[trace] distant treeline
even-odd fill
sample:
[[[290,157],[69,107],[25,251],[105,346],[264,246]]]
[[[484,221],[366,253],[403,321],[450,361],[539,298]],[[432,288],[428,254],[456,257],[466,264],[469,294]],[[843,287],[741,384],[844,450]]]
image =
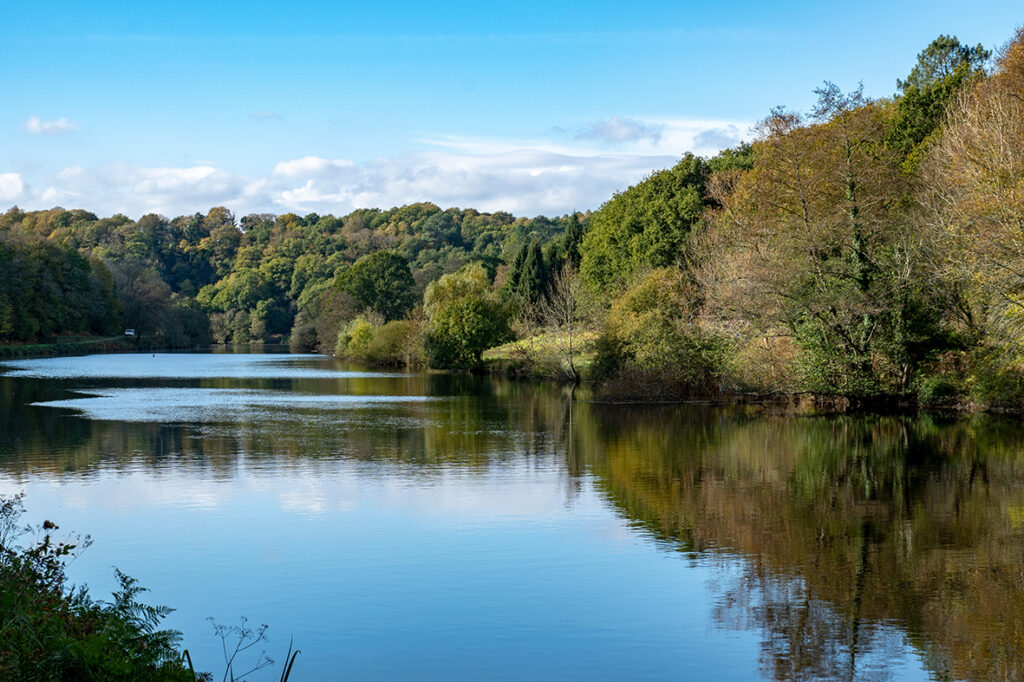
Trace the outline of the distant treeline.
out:
[[[8,212],[0,218],[0,339],[19,342],[65,332],[105,333],[124,324],[159,345],[287,339],[297,348],[321,348],[368,361],[479,368],[485,349],[519,338],[517,361],[524,366],[546,362],[535,348],[556,349],[555,363],[572,376],[582,365],[610,397],[667,399],[721,393],[812,393],[1001,406],[1024,404],[1024,31],[995,54],[942,35],[925,48],[892,97],[874,100],[828,83],[817,89],[818,104],[806,114],[775,108],[757,128],[754,140],[706,159],[691,155],[607,200],[595,213],[526,219],[422,204],[336,216],[249,215],[238,220],[225,208],[169,220],[159,216],[99,218],[85,211]]]
[[[213,341],[238,343],[288,337],[297,330],[307,344],[333,349],[337,338],[337,318],[365,312],[395,318],[409,313],[428,283],[469,263],[479,263],[491,279],[510,253],[532,242],[548,242],[569,219],[518,219],[509,214],[440,208],[424,203],[387,210],[361,209],[346,216],[248,215],[238,220],[222,206],[206,213],[169,219],[152,213],[135,220],[121,214],[102,219],[85,210],[22,211],[15,207],[0,216],[0,344],[39,341],[51,336],[86,333],[105,335],[130,327],[154,346],[186,346]],[[398,270],[376,271],[376,266],[397,264]],[[335,326],[326,330],[322,311]],[[339,289],[340,275],[349,285]]]

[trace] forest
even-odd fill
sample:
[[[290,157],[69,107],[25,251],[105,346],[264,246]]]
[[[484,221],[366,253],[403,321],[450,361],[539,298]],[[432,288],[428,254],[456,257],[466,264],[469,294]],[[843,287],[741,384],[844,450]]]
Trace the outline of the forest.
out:
[[[826,82],[816,89],[817,103],[808,113],[776,107],[758,124],[750,141],[706,159],[686,153],[674,167],[652,173],[592,211],[532,219],[421,203],[384,210],[363,208],[345,216],[251,214],[239,218],[223,207],[187,216],[99,217],[85,210],[8,211],[0,216],[0,345],[39,343],[67,336],[115,336],[132,327],[142,348],[166,348],[229,343],[284,342],[301,351],[321,350],[365,362],[559,376],[594,381],[600,398],[625,400],[675,400],[694,397],[814,394],[857,400],[890,400],[999,409],[1024,403],[1024,35],[1022,28],[996,53],[943,35],[924,48],[891,97],[878,99]]]

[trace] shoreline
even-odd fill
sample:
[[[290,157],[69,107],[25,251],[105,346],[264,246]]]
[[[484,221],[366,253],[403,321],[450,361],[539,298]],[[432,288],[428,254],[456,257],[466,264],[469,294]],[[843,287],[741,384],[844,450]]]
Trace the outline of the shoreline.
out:
[[[573,397],[573,401],[608,406],[640,406],[697,405],[720,406],[751,405],[795,415],[816,415],[864,413],[883,414],[913,413],[923,411],[961,417],[976,414],[988,414],[1011,417],[1024,416],[1024,406],[982,406],[966,400],[924,403],[908,397],[888,396],[863,397],[805,392],[763,394],[719,392],[705,395],[696,394],[675,398],[653,398],[598,396],[593,394],[585,398]],[[240,347],[232,344],[211,344],[202,347],[180,348],[140,348],[137,341],[127,341],[122,337],[101,338],[49,343],[0,346],[0,360],[29,359],[124,352],[201,352]],[[439,374],[464,374],[499,377],[514,381],[553,385],[584,387],[592,393],[598,384],[586,379],[574,382],[566,376],[536,371],[525,371],[500,360],[492,360],[476,370],[438,370],[395,363],[357,362],[368,367],[401,367]],[[278,351],[288,348],[287,344],[274,343],[256,344],[240,344],[251,349],[271,348]],[[329,352],[316,353],[341,360],[348,360]]]

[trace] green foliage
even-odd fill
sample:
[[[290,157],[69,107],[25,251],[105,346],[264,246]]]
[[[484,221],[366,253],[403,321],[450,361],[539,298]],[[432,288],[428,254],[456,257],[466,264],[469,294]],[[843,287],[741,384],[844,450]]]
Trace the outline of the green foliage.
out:
[[[94,601],[83,587],[69,592],[65,570],[67,562],[88,542],[59,542],[51,536],[56,527],[48,522],[37,530],[21,524],[23,510],[20,497],[0,497],[0,679],[31,681],[65,680],[100,681],[183,681],[196,679],[184,666],[176,649],[180,636],[178,632],[159,629],[160,623],[170,611],[167,607],[146,605],[138,597],[144,591],[134,579],[114,570],[120,586],[110,602]],[[19,545],[20,540],[29,533],[42,533],[42,538],[27,546]]]
[[[535,239],[519,251],[513,261],[509,271],[505,286],[506,292],[523,306],[535,305],[546,296],[551,282],[551,272],[549,268],[549,258],[545,256],[539,241]]]
[[[595,292],[620,293],[638,273],[648,269],[676,264],[683,257],[691,230],[703,215],[707,198],[706,185],[708,166],[704,159],[688,154],[672,169],[656,172],[642,182],[616,195],[591,217],[589,230],[582,240],[581,273],[587,286]]]
[[[946,402],[957,397],[961,392],[958,385],[942,376],[929,376],[922,381],[919,387],[918,394],[918,398],[919,402],[925,405],[930,405],[938,403]]]
[[[725,361],[726,346],[717,336],[701,328],[692,317],[696,307],[693,290],[678,269],[663,268],[646,273],[638,282],[613,302],[604,330],[597,342],[597,351],[592,370],[593,377],[605,385],[605,394],[621,399],[675,399],[697,394],[717,393]]]
[[[295,323],[289,334],[289,343],[290,347],[293,352],[309,352],[314,351],[318,348],[319,341],[316,327],[306,317],[301,310],[295,319]]]
[[[336,356],[366,360],[369,347],[374,335],[374,325],[364,317],[360,316],[355,319],[339,332],[335,352]]]
[[[351,295],[367,308],[389,320],[401,318],[412,308],[415,298],[413,291],[415,285],[409,265],[405,258],[393,251],[380,251],[362,257],[337,277],[337,286]]]
[[[336,355],[358,361],[381,365],[422,364],[422,340],[418,337],[419,326],[416,320],[395,320],[377,326],[360,315],[339,332],[336,347]]]
[[[316,345],[333,348],[339,327],[365,309],[396,318],[407,313],[429,283],[473,260],[482,263],[491,277],[507,258],[535,239],[545,245],[562,232],[569,218],[516,218],[504,212],[490,214],[423,203],[386,210],[360,209],[344,217],[253,214],[237,219],[224,207],[169,220],[151,213],[134,222],[123,214],[104,219],[86,211],[61,209],[27,212],[14,208],[0,215],[0,341],[21,342],[45,339],[56,334],[115,334],[127,327],[135,328],[141,345],[192,345],[211,335],[218,340],[282,337],[296,327],[316,330]],[[397,265],[396,272],[364,272],[352,266],[362,258],[384,251],[405,259],[411,280],[395,258],[378,257],[377,265]],[[353,306],[348,291],[331,290],[336,276],[351,271],[352,287],[364,298]],[[209,315],[209,331],[195,333],[194,324],[202,314]],[[75,271],[82,269],[73,259],[82,256],[90,282],[81,282]],[[188,332],[174,325],[187,322]],[[302,326],[295,317],[304,310]],[[248,315],[247,330],[239,328]]]
[[[938,129],[946,114],[947,107],[953,96],[966,83],[981,75],[991,53],[979,44],[973,47],[963,45],[953,36],[941,35],[918,55],[918,61],[905,81],[897,81],[901,94],[896,103],[896,110],[887,139],[888,144],[905,155],[904,170],[911,175],[916,171],[923,157],[925,143]]]
[[[962,45],[955,36],[940,35],[918,54],[917,62],[905,81],[897,80],[898,88],[904,92],[911,88],[927,88],[950,77],[965,67],[970,71],[976,71],[982,69],[991,56],[991,52],[983,47],[980,43],[974,46]]]
[[[427,287],[425,298],[425,309],[428,319],[425,342],[425,348],[429,365],[434,368],[473,369],[480,367],[483,350],[502,343],[509,339],[508,313],[497,295],[491,291],[490,282],[481,264],[473,263],[456,272],[442,277]]]
[[[976,350],[967,369],[968,373],[966,380],[969,399],[981,407],[1001,409],[1010,408],[1019,408],[1024,402],[1024,367],[1018,354],[1006,348],[983,347]]]
[[[394,320],[386,323],[375,329],[374,335],[367,349],[367,359],[371,362],[379,364],[390,364],[394,365],[401,364],[405,361],[410,336],[414,330],[414,322],[407,320]]]
[[[735,147],[725,149],[707,161],[708,171],[712,174],[724,173],[730,171],[748,171],[754,167],[755,159],[755,153],[754,146],[749,143],[741,143]]]
[[[75,251],[46,240],[27,235],[7,235],[0,230],[0,342],[40,340],[62,334],[85,334],[110,335],[117,332],[120,320],[120,310],[109,271],[99,261],[89,262]]]
[[[579,218],[578,213],[574,211],[569,216],[561,242],[561,246],[560,250],[563,255],[563,261],[567,263],[573,268],[578,269],[581,261],[581,253],[580,248],[584,233],[584,228]],[[562,267],[558,267],[554,269],[559,272]]]

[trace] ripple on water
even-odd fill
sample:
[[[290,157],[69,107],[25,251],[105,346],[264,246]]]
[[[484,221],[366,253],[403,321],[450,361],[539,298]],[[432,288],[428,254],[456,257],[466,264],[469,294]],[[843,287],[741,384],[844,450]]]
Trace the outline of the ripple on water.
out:
[[[258,416],[269,418],[281,417],[285,411],[304,409],[327,411],[350,410],[403,403],[422,403],[439,400],[428,396],[340,395],[313,395],[249,389],[183,388],[125,388],[81,391],[73,391],[82,397],[34,403],[35,406],[76,410],[89,419],[107,421],[195,423],[248,420]]]
[[[409,376],[398,372],[371,372],[338,370],[325,365],[326,357],[314,355],[247,354],[173,354],[128,353],[7,361],[0,365],[0,372],[9,377],[52,379],[90,379],[107,378],[130,379],[197,379],[216,378],[283,379],[317,378],[326,379],[349,378],[387,378]]]

